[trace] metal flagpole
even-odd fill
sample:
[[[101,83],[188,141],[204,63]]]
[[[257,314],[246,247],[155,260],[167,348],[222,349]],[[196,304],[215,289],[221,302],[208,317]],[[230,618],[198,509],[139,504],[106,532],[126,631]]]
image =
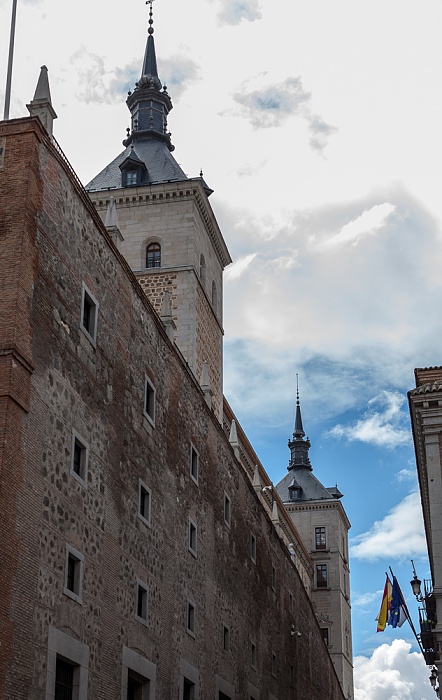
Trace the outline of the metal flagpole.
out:
[[[421,652],[423,653],[423,649],[421,641],[417,633],[413,623],[407,606],[405,602],[405,598],[404,597],[397,579],[396,581],[403,603],[403,607],[407,621],[408,621],[418,644]],[[394,575],[391,567],[389,567],[393,580],[396,578]]]
[[[9,120],[9,112],[11,93],[12,74],[13,54],[14,49],[15,27],[16,18],[17,0],[13,0],[12,10],[11,25],[9,49],[7,76],[5,96],[4,113],[4,120]]]

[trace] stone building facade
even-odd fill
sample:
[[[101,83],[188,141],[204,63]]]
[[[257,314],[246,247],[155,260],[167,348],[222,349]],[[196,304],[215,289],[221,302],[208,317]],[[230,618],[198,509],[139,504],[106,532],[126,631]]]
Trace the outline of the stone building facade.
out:
[[[123,153],[99,175],[111,180],[89,182],[90,199],[51,134],[53,111],[44,69],[28,117],[0,123],[0,507],[3,516],[0,549],[0,697],[9,700],[234,700],[343,700],[343,693],[311,601],[314,575],[311,556],[222,393],[222,269],[231,260],[208,201],[210,190],[202,177],[191,180],[175,169],[166,118],[172,102],[156,76],[153,39],[150,31],[142,77],[127,104],[132,111],[132,130]],[[111,184],[116,173],[119,187]]]
[[[88,197],[36,117],[1,123],[0,134],[4,150],[0,177],[1,293],[0,448],[2,535],[0,557],[2,653],[0,657],[0,698],[50,700],[64,683],[72,689],[72,698],[269,698],[342,699],[342,692],[306,590],[289,550],[265,506],[261,488],[258,493],[197,382],[96,213]]]
[[[432,581],[422,588],[423,604],[419,611],[420,625],[420,637],[427,665],[437,668],[439,683],[442,678],[442,367],[415,368],[415,387],[408,394],[419,484]]]

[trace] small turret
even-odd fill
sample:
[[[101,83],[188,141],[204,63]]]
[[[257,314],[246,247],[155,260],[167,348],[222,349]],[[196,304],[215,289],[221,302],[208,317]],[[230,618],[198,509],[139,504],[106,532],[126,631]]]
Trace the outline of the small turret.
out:
[[[295,423],[293,435],[293,439],[288,441],[288,445],[291,453],[288,469],[289,470],[296,468],[305,468],[312,471],[312,469],[309,457],[310,442],[308,438],[304,439],[305,435],[302,422],[299,394],[298,375],[297,375],[297,393],[296,410]]]
[[[47,67],[44,64],[41,68],[39,77],[33,100],[27,106],[28,111],[32,117],[38,117],[42,123],[49,135],[52,136],[53,130],[53,120],[57,118],[55,111],[52,106]]]

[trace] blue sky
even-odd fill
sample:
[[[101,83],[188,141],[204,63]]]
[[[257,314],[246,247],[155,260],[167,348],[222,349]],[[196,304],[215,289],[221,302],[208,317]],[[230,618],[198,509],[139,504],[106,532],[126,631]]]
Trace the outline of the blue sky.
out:
[[[399,0],[288,2],[281,0],[155,0],[155,40],[160,73],[176,106],[168,119],[177,160],[191,177],[202,172],[215,193],[210,198],[234,262],[225,272],[224,307],[225,347],[225,393],[274,482],[285,474],[295,409],[296,372],[299,376],[304,426],[312,442],[311,457],[315,473],[326,486],[338,483],[352,526],[351,570],[356,688],[356,700],[428,700],[433,697],[421,657],[415,656],[408,628],[377,634],[375,622],[387,568],[392,566],[415,613],[409,582],[413,557],[421,579],[429,575],[422,533],[406,394],[413,387],[415,366],[442,365],[441,182],[442,143],[439,130],[442,122],[440,34],[442,11],[440,0]],[[129,119],[124,99],[140,72],[145,43],[147,11],[143,0],[62,3],[58,0],[18,0],[17,31],[11,117],[26,115],[42,63],[48,66],[54,106],[59,116],[54,127],[56,137],[82,181],[87,182],[119,153]],[[3,103],[11,0],[0,0],[0,99]]]

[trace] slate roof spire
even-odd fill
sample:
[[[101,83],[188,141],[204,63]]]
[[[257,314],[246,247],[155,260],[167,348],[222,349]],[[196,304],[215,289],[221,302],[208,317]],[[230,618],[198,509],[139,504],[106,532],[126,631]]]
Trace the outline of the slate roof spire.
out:
[[[150,138],[159,139],[165,142],[170,151],[175,150],[170,140],[171,134],[167,130],[167,117],[173,106],[165,85],[163,86],[158,74],[154,37],[152,4],[154,0],[148,0],[146,4],[150,4],[148,34],[141,76],[136,84],[133,92],[129,92],[126,103],[131,113],[131,127],[129,137],[123,142],[125,146],[142,139]]]
[[[307,437],[305,440],[305,433],[303,428],[300,403],[299,392],[298,375],[296,375],[297,381],[297,388],[296,411],[293,439],[288,441],[288,444],[291,454],[288,467],[289,470],[297,468],[305,468],[312,471],[309,455],[310,442]]]

